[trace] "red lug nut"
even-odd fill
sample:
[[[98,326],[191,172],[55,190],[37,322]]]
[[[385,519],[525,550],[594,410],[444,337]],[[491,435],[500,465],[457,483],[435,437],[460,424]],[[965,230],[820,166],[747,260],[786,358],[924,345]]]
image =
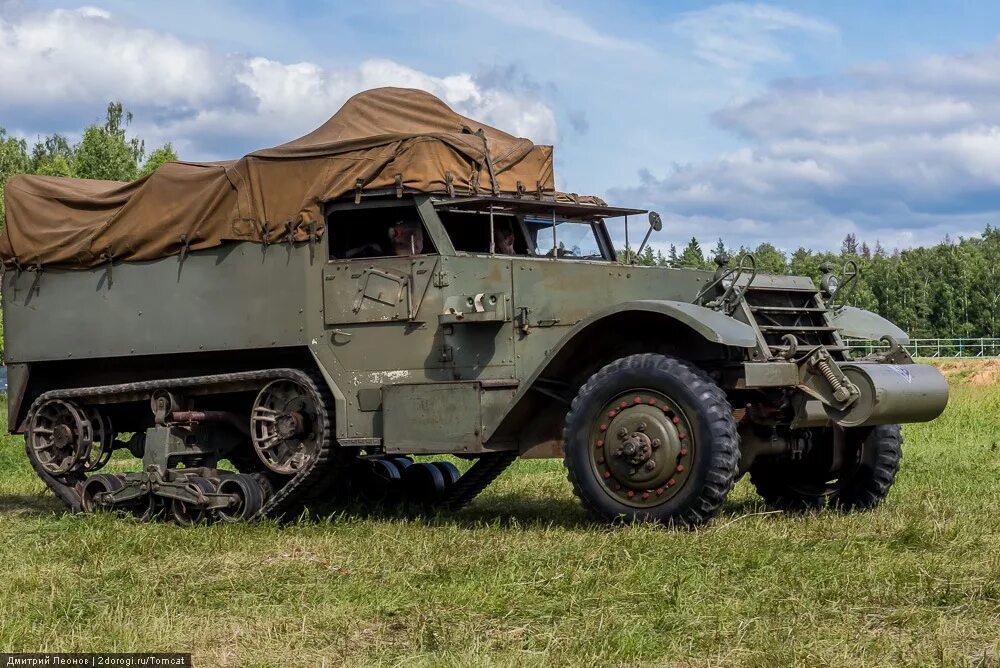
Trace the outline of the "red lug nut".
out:
[[[604,441],[602,440],[597,440],[596,445],[597,448],[599,448],[603,447],[604,443]]]
[[[674,479],[670,479],[667,481],[667,485],[671,487],[675,485],[675,481]]]
[[[682,465],[677,465],[676,470],[679,473],[684,471],[684,466]]]
[[[609,471],[606,471],[602,474],[605,479],[611,478],[610,477],[611,475]]]
[[[677,416],[673,416],[672,418],[672,422],[675,424],[679,424],[680,420],[681,419]]]
[[[656,494],[657,496],[661,496],[663,494],[664,490],[662,487],[656,489]]]
[[[681,456],[685,456],[689,453],[688,452],[687,448],[681,448],[679,452],[679,453]]]
[[[607,431],[608,427],[608,425],[606,424],[601,424],[599,428],[601,432],[603,432]]]

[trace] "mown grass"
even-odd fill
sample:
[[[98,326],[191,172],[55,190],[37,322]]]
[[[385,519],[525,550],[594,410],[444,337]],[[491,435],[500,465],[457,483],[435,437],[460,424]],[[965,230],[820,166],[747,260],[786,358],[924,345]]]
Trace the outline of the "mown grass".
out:
[[[644,526],[609,528],[590,522],[573,499],[559,462],[519,462],[464,512],[430,518],[342,516],[290,525],[206,526],[186,529],[110,516],[67,516],[29,470],[18,438],[4,437],[0,450],[0,651],[191,651],[198,665],[467,665],[850,666],[1000,666],[1000,387],[956,386],[947,413],[933,424],[906,427],[903,469],[888,501],[876,512],[851,515],[828,512],[798,518],[768,513],[745,480],[739,483],[720,517],[707,529],[672,532]]]

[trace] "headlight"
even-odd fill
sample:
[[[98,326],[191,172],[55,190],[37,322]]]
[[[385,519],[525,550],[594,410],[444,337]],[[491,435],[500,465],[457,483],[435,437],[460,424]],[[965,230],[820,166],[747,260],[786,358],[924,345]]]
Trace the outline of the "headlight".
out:
[[[822,280],[821,287],[828,297],[833,297],[839,287],[839,280],[837,276],[833,275],[828,275]]]

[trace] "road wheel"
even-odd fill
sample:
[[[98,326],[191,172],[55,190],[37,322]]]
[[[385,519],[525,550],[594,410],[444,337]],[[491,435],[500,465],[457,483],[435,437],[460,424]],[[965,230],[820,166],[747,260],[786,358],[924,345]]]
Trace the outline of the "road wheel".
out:
[[[673,526],[694,526],[708,521],[719,509],[733,485],[738,465],[738,434],[732,411],[724,393],[703,371],[684,361],[657,353],[627,356],[608,364],[588,379],[573,401],[564,428],[565,463],[574,491],[587,509],[605,520],[654,521]]]
[[[264,492],[257,478],[247,474],[225,475],[220,481],[217,490],[219,494],[229,495],[233,497],[233,504],[225,508],[220,508],[215,512],[219,518],[226,522],[235,522],[248,521],[255,518],[265,502]]]
[[[902,437],[899,425],[882,425],[874,427],[843,430],[844,444],[844,465],[839,473],[829,473],[829,463],[835,431],[829,428],[812,430],[813,445],[801,460],[782,459],[769,461],[763,460],[754,465],[749,478],[761,496],[770,507],[790,512],[817,510],[827,505],[847,511],[863,510],[875,507],[887,496],[900,466]]]
[[[207,509],[186,502],[176,498],[170,498],[170,515],[172,520],[180,526],[192,526],[207,521],[210,515]],[[206,478],[192,477],[186,482],[196,487],[204,494],[210,494],[216,492],[216,486]]]
[[[124,488],[124,482],[120,476],[108,474],[96,474],[87,478],[81,489],[81,508],[83,512],[90,513],[111,508],[111,504],[106,500],[106,495],[116,492]]]

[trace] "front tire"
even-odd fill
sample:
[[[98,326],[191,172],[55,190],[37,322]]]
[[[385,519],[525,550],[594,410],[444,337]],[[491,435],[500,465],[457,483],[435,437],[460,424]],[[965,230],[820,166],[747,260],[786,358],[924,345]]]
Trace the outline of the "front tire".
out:
[[[565,464],[574,492],[589,511],[607,521],[654,521],[670,526],[696,526],[704,523],[717,513],[736,479],[739,455],[739,439],[731,407],[723,391],[700,369],[677,358],[656,354],[640,354],[622,358],[610,363],[589,378],[573,401],[564,428]]]

